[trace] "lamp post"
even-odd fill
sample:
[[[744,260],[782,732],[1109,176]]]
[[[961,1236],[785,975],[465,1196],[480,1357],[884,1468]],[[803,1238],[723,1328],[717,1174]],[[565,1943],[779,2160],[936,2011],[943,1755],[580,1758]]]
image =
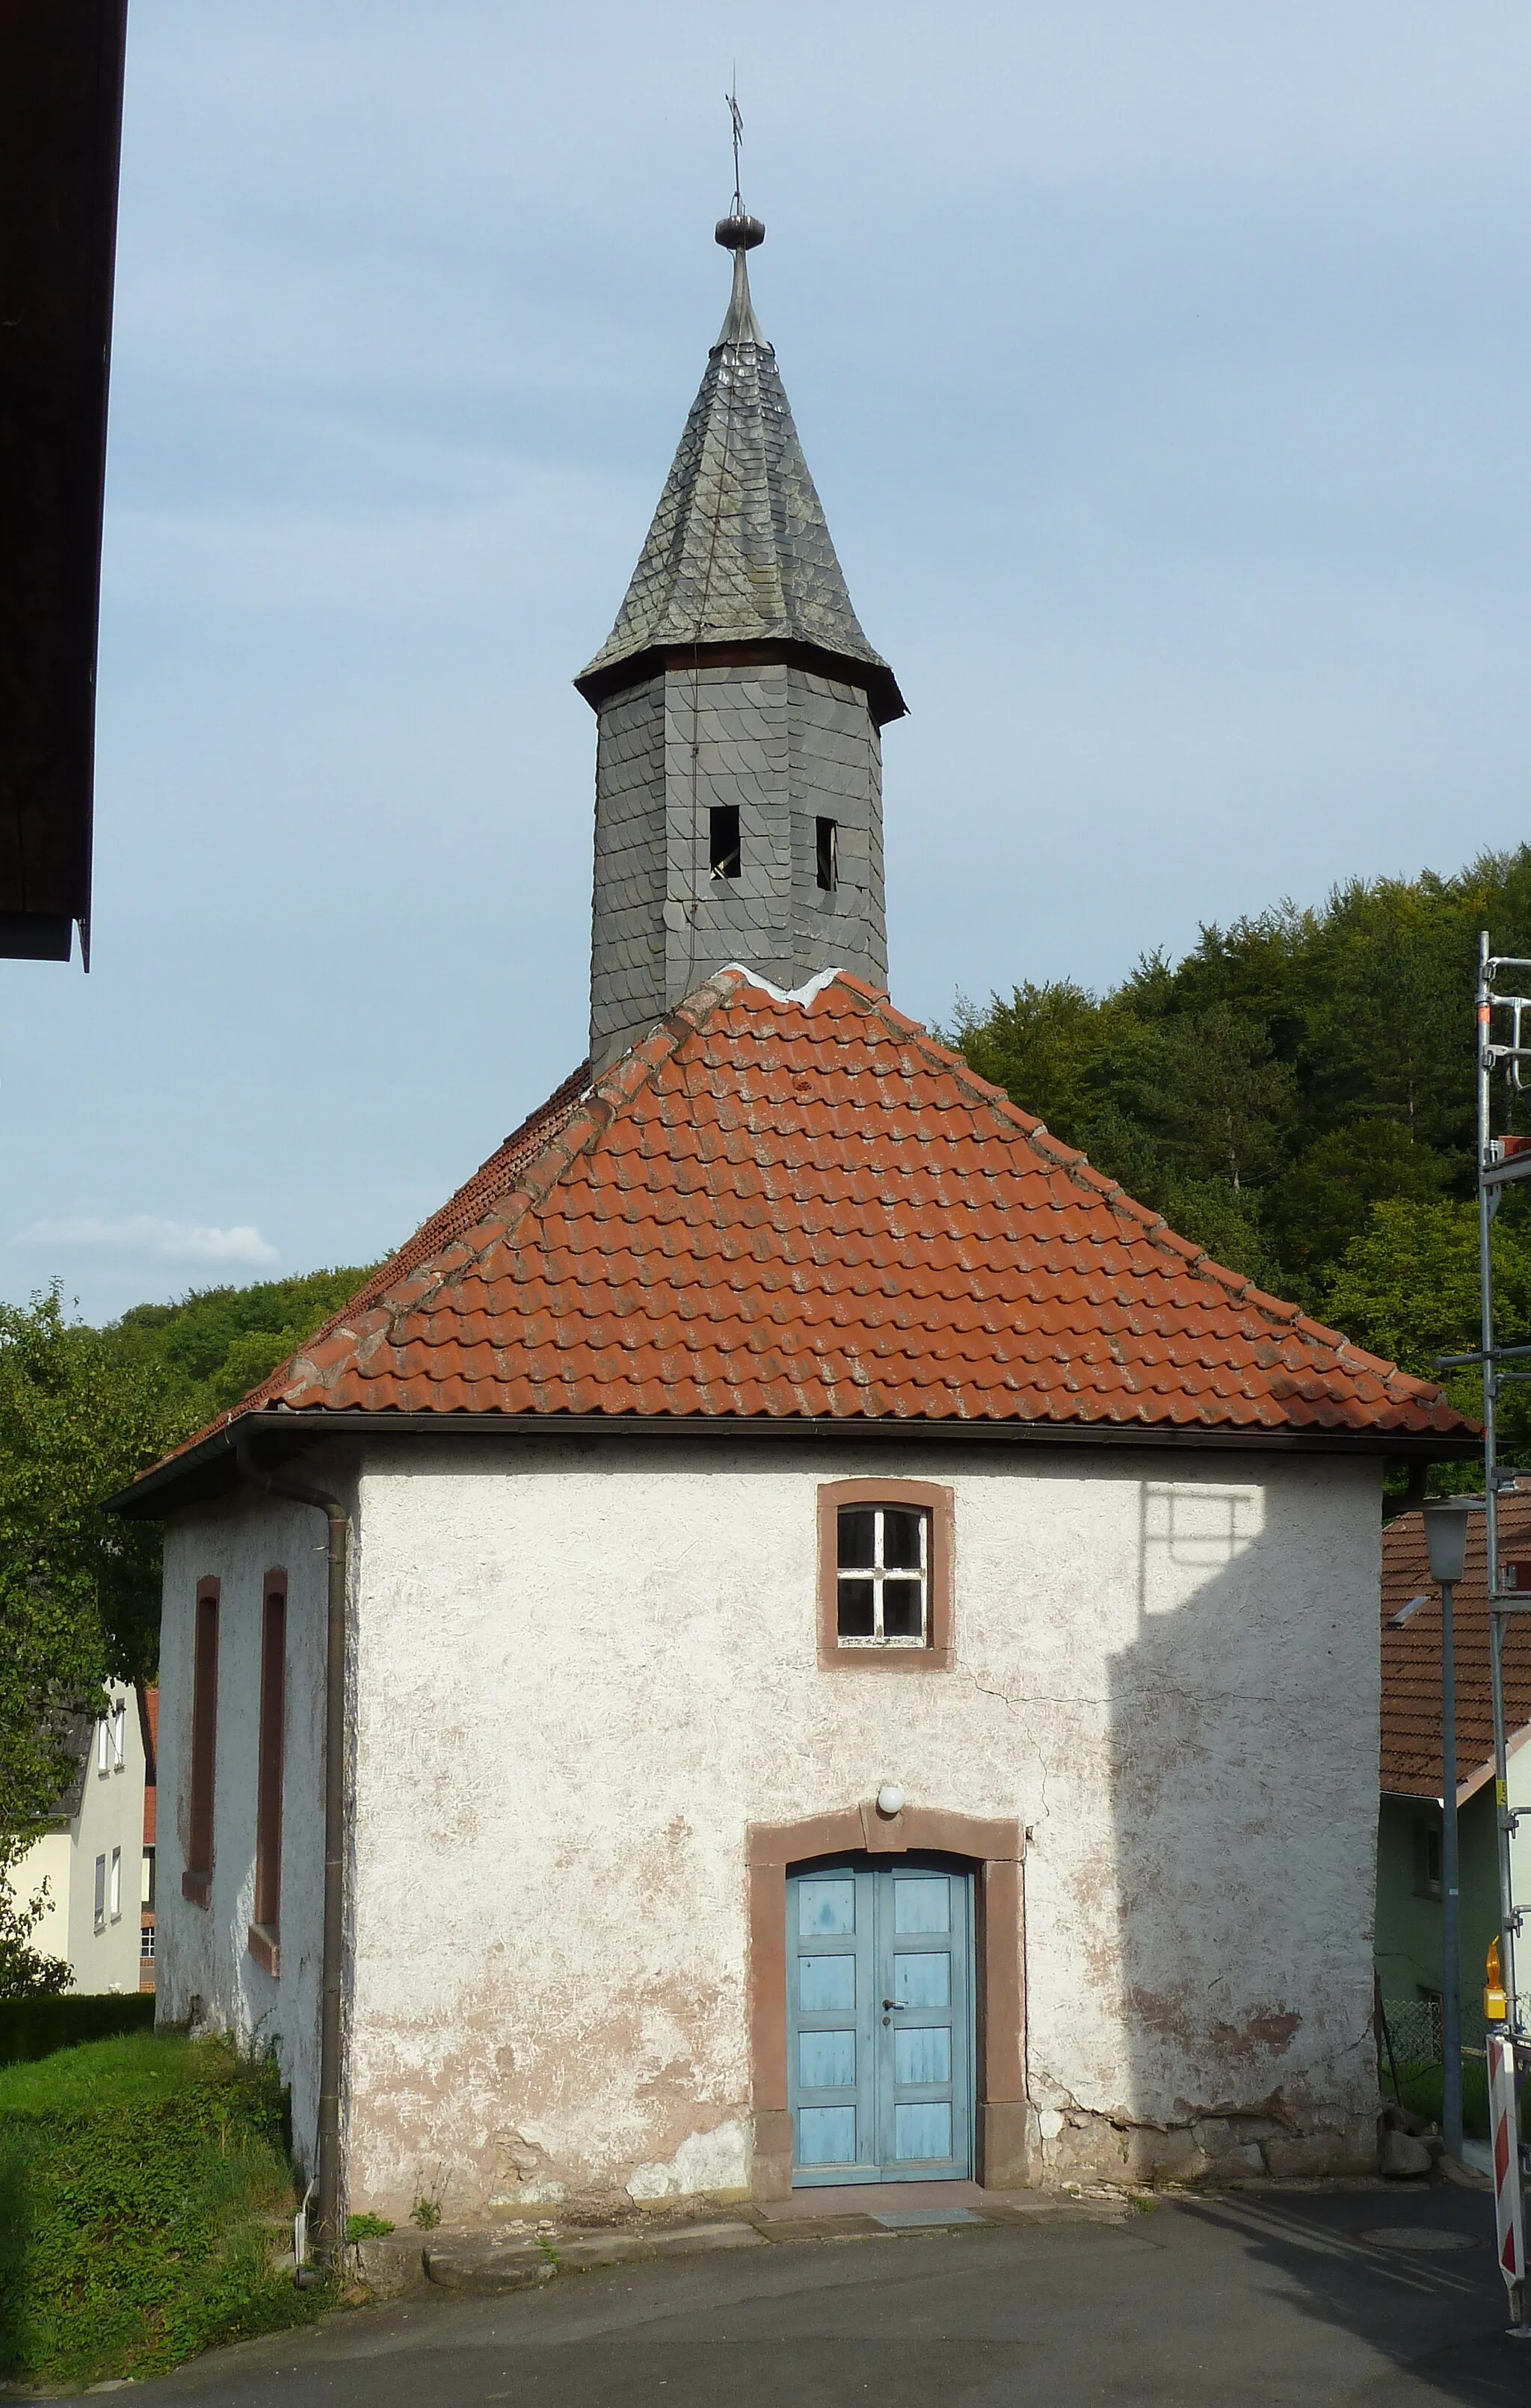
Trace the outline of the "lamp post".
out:
[[[1448,2153],[1460,2159],[1463,2141],[1462,2099],[1460,1924],[1457,1813],[1456,1713],[1452,1618],[1453,1592],[1464,1572],[1469,1507],[1458,1499],[1443,1499],[1425,1505],[1423,1514],[1431,1578],[1440,1587],[1442,1601],[1442,1686],[1443,2096],[1442,2132]]]

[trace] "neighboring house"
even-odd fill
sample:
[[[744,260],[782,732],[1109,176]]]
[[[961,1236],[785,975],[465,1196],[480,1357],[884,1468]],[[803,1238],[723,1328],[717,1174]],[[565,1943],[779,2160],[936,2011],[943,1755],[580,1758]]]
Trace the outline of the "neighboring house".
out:
[[[165,1521],[158,1981],[167,2019],[193,2013],[274,2042],[292,2080],[298,2146],[311,2156],[320,2111],[321,1977],[330,1933],[333,2095],[351,2202],[405,2215],[422,2190],[469,2214],[575,2197],[641,2198],[967,2175],[999,2186],[1211,2165],[1309,2172],[1373,2161],[1372,1957],[1379,1671],[1375,1615],[1383,1466],[1471,1453],[1475,1437],[1441,1397],[1208,1260],[886,1000],[879,732],[904,706],[856,621],[736,247],[735,294],[613,637],[579,682],[598,713],[591,1056],[295,1358],[117,1503]],[[327,1699],[345,1782],[328,1906],[323,1858]],[[318,1491],[327,1492],[338,1586],[330,1621]]]
[[[1438,2000],[1443,1985],[1441,1882],[1441,1598],[1430,1576],[1422,1514],[1413,1512],[1395,1518],[1383,1533],[1381,1610],[1382,1699],[1375,1961],[1385,2006]],[[1465,2029],[1481,2026],[1485,1957],[1499,1927],[1484,1517],[1470,1517],[1465,1576],[1454,1591],[1453,1620],[1457,1731],[1461,1985]],[[1509,1747],[1509,1805],[1528,1814],[1528,1827],[1511,1841],[1516,1896],[1531,1900],[1531,1631],[1517,1618],[1510,1624],[1503,1662]],[[1500,1561],[1525,1563],[1520,1584],[1531,1589],[1531,1484],[1522,1482],[1499,1498]],[[1409,2019],[1395,2015],[1402,2033]]]
[[[69,1962],[76,1992],[96,1993],[137,1990],[140,1980],[140,1912],[146,1765],[151,1753],[138,1691],[115,1683],[108,1687],[108,1712],[93,1725],[79,1718],[77,1771],[48,1826],[20,1859],[9,1880],[18,1901],[33,1901],[46,1888],[44,1916],[32,1937],[38,1951]]]

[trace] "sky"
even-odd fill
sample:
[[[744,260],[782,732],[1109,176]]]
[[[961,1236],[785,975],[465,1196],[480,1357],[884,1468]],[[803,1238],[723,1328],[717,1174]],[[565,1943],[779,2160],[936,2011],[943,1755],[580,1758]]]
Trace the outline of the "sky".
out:
[[[587,1001],[594,719],[569,682],[609,630],[725,305],[729,265],[710,236],[733,186],[724,92],[735,71],[745,122],[744,198],[768,226],[751,281],[860,617],[911,705],[884,740],[892,989],[900,1007],[931,1022],[1025,979],[1114,983],[1142,953],[1352,878],[1446,871],[1526,836],[1530,623],[1525,423],[1531,352],[1531,22],[1520,0],[132,0],[124,129],[101,627],[93,967],[0,963],[0,1297],[21,1302],[53,1277],[91,1320],[210,1284],[376,1259],[402,1240],[581,1058]]]

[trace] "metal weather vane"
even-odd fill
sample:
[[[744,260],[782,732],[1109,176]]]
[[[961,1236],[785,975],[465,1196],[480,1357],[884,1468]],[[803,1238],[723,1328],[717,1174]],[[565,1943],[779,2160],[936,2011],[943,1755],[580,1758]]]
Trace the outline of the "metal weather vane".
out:
[[[731,118],[734,169],[733,214],[739,218],[744,214],[740,188],[740,149],[744,129],[743,121],[737,97],[737,70],[734,79],[734,88],[725,96]]]

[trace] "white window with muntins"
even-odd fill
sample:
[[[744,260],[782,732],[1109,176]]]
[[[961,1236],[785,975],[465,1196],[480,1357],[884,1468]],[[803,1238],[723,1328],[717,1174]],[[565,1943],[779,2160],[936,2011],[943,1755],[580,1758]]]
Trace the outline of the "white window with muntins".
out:
[[[837,1517],[837,1624],[838,1643],[843,1647],[923,1648],[929,1641],[930,1513],[921,1507],[857,1505],[840,1507]]]

